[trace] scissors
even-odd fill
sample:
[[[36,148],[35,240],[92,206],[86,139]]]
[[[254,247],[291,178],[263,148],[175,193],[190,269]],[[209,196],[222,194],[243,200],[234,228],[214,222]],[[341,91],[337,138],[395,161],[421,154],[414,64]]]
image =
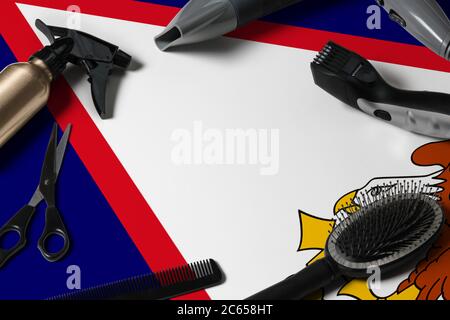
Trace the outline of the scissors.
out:
[[[39,203],[45,201],[47,206],[45,216],[45,225],[44,230],[38,242],[38,248],[45,259],[50,262],[55,262],[63,258],[69,250],[70,244],[69,236],[56,204],[55,196],[56,184],[62,164],[69,138],[72,126],[69,125],[63,135],[59,144],[57,144],[57,138],[58,128],[56,123],[53,128],[47,149],[41,175],[39,184],[29,203],[17,212],[0,230],[0,239],[10,233],[17,233],[19,238],[16,244],[7,250],[0,247],[0,269],[11,258],[26,246],[27,238],[27,232],[29,224],[34,214]],[[54,236],[64,239],[64,243],[59,252],[52,252],[48,247],[48,240]]]

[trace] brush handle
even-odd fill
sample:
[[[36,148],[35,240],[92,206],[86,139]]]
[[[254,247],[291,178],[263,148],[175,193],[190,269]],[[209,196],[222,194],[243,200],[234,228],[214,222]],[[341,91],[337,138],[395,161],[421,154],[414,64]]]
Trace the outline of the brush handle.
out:
[[[268,15],[275,12],[297,3],[302,0],[229,0],[232,4],[236,12],[238,24],[238,26],[244,25],[252,21]]]
[[[376,102],[361,98],[357,102],[359,108],[366,113],[370,115],[410,131],[429,136],[444,139],[450,139],[450,95],[442,93],[423,91],[410,91],[402,90],[390,87],[385,94],[380,94],[383,98]]]
[[[298,273],[246,299],[249,300],[300,300],[314,293],[318,290],[332,283],[339,275],[332,266],[332,264],[325,258],[315,262]]]

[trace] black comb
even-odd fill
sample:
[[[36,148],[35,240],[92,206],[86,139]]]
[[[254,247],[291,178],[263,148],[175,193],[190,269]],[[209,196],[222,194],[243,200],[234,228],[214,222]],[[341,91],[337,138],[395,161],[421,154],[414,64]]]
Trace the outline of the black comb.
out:
[[[49,300],[164,300],[208,288],[222,283],[224,279],[223,274],[217,263],[214,260],[210,259],[150,274],[142,275],[94,287],[73,292],[50,298]]]

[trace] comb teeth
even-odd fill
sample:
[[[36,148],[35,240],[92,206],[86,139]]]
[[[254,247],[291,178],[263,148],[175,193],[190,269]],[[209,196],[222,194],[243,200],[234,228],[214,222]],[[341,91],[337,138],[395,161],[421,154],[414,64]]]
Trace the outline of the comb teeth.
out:
[[[324,66],[325,67],[336,73],[342,70],[348,61],[354,54],[350,51],[330,41],[323,48],[314,59],[313,63]]]
[[[209,259],[170,269],[144,275],[141,275],[78,291],[50,298],[49,300],[98,300],[121,299],[166,299],[213,286],[221,283],[223,279],[223,275],[215,260]]]

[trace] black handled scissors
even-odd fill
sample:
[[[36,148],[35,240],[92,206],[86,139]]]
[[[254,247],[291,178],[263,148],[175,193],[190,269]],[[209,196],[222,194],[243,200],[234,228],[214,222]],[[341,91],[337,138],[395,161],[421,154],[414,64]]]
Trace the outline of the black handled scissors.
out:
[[[65,226],[56,205],[55,197],[56,183],[62,164],[71,131],[71,125],[68,126],[61,139],[59,146],[57,143],[57,125],[55,124],[52,131],[50,140],[45,157],[39,184],[29,203],[16,213],[0,230],[0,239],[10,233],[18,233],[19,239],[13,248],[6,249],[0,248],[0,268],[12,257],[25,247],[27,240],[27,232],[29,224],[34,214],[39,203],[45,201],[47,206],[44,230],[38,242],[38,248],[45,259],[51,262],[57,261],[64,257],[68,251],[70,244],[69,237]],[[51,252],[47,247],[49,238],[53,236],[61,237],[64,241],[62,249],[58,252]]]

